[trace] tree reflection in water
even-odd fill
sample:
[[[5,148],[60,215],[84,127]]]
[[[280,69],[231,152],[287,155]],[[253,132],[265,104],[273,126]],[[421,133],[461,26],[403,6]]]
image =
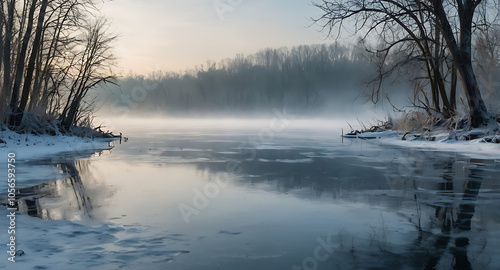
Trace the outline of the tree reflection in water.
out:
[[[480,168],[488,161],[473,159],[469,161],[471,165],[468,171],[468,177],[464,186],[463,194],[457,210],[453,205],[453,199],[456,195],[454,189],[453,161],[446,162],[444,167],[443,182],[438,184],[438,195],[443,197],[443,203],[436,206],[435,216],[441,222],[441,235],[437,237],[434,246],[436,252],[432,254],[427,264],[425,269],[435,269],[450,244],[454,232],[456,236],[454,245],[451,249],[454,259],[454,269],[461,269],[465,270],[472,269],[467,253],[467,248],[469,244],[469,238],[461,235],[465,232],[471,231],[471,223],[475,210],[475,202],[482,184],[483,176],[483,170]],[[455,211],[458,214],[454,215]]]
[[[93,176],[89,171],[90,159],[75,160],[75,161],[63,159],[57,163],[51,165],[69,177],[61,179],[47,182],[32,187],[19,189],[16,197],[18,204],[18,208],[21,213],[25,213],[31,216],[38,217],[47,220],[78,220],[93,219],[92,211],[93,207],[92,200],[92,195],[85,183],[90,182],[89,176]],[[85,179],[82,179],[83,174]]]
[[[360,237],[352,236],[352,250],[347,251],[337,250],[332,260],[352,262],[345,265],[356,265],[362,256],[364,265],[380,263],[381,258],[392,257],[391,267],[384,269],[397,269],[404,266],[413,266],[417,269],[446,269],[451,263],[454,269],[472,269],[472,265],[487,266],[488,262],[483,260],[475,261],[471,259],[482,252],[478,244],[481,229],[472,230],[472,219],[476,211],[476,203],[481,187],[495,185],[497,168],[493,160],[477,160],[445,153],[403,150],[395,155],[391,165],[383,157],[362,161],[356,157],[323,157],[315,152],[313,157],[303,153],[314,151],[302,149],[262,149],[257,152],[257,159],[249,161],[241,159],[239,165],[241,172],[240,185],[260,183],[268,183],[262,187],[271,187],[281,192],[297,196],[323,197],[330,196],[335,200],[359,202],[371,205],[382,205],[408,219],[416,228],[417,241],[411,241],[405,248],[378,238],[380,247]],[[196,165],[199,170],[208,171],[214,174],[223,173],[225,169],[224,163],[197,161]],[[184,153],[183,159],[192,160],[198,157],[196,152]],[[487,214],[479,220],[496,218]],[[169,152],[163,154],[173,156],[179,153]],[[395,251],[393,255],[387,256],[390,250]],[[413,205],[409,203],[410,197],[414,200]],[[363,246],[355,243],[368,243]],[[405,255],[399,258],[394,254]],[[214,157],[207,156],[208,161]],[[396,223],[388,226],[398,226]],[[372,225],[376,221],[369,221]],[[482,205],[486,202],[478,202]]]

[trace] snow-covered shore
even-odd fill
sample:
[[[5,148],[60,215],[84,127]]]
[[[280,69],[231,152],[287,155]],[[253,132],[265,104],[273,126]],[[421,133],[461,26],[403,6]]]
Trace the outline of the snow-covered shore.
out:
[[[91,150],[101,150],[111,148],[110,143],[113,139],[98,139],[84,138],[73,136],[58,136],[42,135],[20,134],[9,130],[0,131],[0,152],[2,156],[7,157],[7,153],[14,153],[20,162],[50,156],[58,153],[69,152],[75,152]],[[1,159],[0,163],[6,162],[6,158]]]
[[[420,149],[458,153],[472,158],[481,159],[500,159],[500,144],[491,143],[487,143],[481,138],[470,140],[459,140],[455,139],[456,135],[448,133],[435,133],[424,136],[416,136],[413,134],[407,134],[404,141],[402,138],[406,133],[393,131],[385,131],[383,132],[369,132],[353,135],[345,135],[344,138],[365,139],[370,139],[372,142],[383,145],[398,146],[398,147]],[[432,141],[428,139],[432,137]]]
[[[8,255],[9,260],[13,260],[17,262],[8,261],[6,257],[0,261],[0,269],[9,269],[13,267],[19,269],[50,269],[63,269],[68,266],[68,258],[72,258],[72,269],[104,269],[98,267],[97,263],[84,263],[92,259],[82,255],[77,243],[67,245],[68,239],[59,238],[54,234],[49,235],[40,232],[56,231],[60,234],[77,235],[76,241],[88,241],[96,248],[103,244],[102,235],[109,229],[113,232],[117,228],[111,228],[109,224],[95,224],[87,226],[71,221],[48,221],[11,211],[7,207],[1,206],[0,213],[4,218],[0,218],[0,227],[6,229],[2,236],[4,240],[14,235],[7,232],[7,228],[14,226],[16,231],[22,231],[22,237],[16,237],[15,250],[23,250],[24,255],[12,257],[12,254]],[[11,153],[15,153],[16,176],[20,175],[23,170],[18,170],[18,164],[46,158],[52,158],[57,155],[69,153],[76,156],[80,153],[110,149],[112,139],[95,139],[72,136],[60,136],[21,134],[8,130],[2,130],[0,134],[0,165],[4,164],[5,171],[1,173],[7,176],[7,167],[8,157],[12,157]],[[37,168],[30,172],[31,176],[36,175],[40,182],[53,180],[53,175],[47,171]],[[1,185],[2,204],[6,202],[8,187],[7,188],[7,178]],[[25,188],[35,183],[23,180],[15,184],[17,188]],[[89,240],[93,234],[102,238]],[[105,234],[111,239],[112,233]],[[64,177],[59,171],[57,175]],[[5,253],[7,249],[1,249]],[[42,248],[41,243],[45,243]]]

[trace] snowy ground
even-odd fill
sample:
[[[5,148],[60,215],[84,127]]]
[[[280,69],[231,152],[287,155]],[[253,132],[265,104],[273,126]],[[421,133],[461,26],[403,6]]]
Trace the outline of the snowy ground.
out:
[[[346,135],[345,138],[352,138],[370,140],[377,144],[398,146],[400,147],[421,149],[430,150],[452,152],[459,153],[474,158],[491,158],[495,159],[500,158],[500,144],[482,142],[482,139],[476,139],[467,141],[454,139],[455,134],[443,133],[437,133],[430,135],[426,135],[423,137],[416,137],[410,134],[406,136],[406,140],[402,140],[404,132],[388,131],[384,132],[370,132],[353,135]],[[435,141],[430,141],[424,137],[434,137]]]
[[[7,157],[7,153],[15,153],[17,158],[23,161],[27,161],[52,155],[57,153],[68,152],[75,152],[96,149],[94,150],[110,149],[109,145],[110,139],[97,139],[93,140],[89,138],[85,138],[70,136],[55,136],[45,135],[37,136],[29,134],[19,134],[8,130],[6,131],[0,131],[0,147],[1,159],[0,164],[6,162],[3,157]]]
[[[99,249],[107,240],[102,238],[111,236],[105,234],[106,230],[116,231],[120,228],[110,228],[106,225],[83,226],[69,221],[47,221],[16,213],[15,218],[15,228],[18,237],[16,238],[17,250],[22,250],[26,253],[21,256],[17,256],[15,265],[6,259],[11,256],[4,255],[0,261],[0,269],[64,269],[70,264],[77,265],[87,261],[96,259],[83,256],[75,256],[78,254],[72,252],[71,246],[77,247],[82,243],[92,243],[96,245],[90,248]],[[51,136],[47,135],[37,136],[29,134],[19,134],[8,130],[0,132],[0,166],[5,169],[0,171],[2,175],[1,191],[2,203],[6,203],[7,181],[7,158],[10,153],[15,153],[15,166],[22,166],[21,164],[36,160],[54,156],[61,153],[70,153],[75,154],[91,150],[98,151],[111,148],[109,139],[97,139],[83,138],[71,136]],[[9,225],[9,218],[0,218],[1,228],[5,228],[5,233],[1,234],[1,241],[4,247],[8,240],[7,229]],[[73,245],[69,245],[59,238],[47,243],[47,234],[53,234],[57,235],[68,236],[70,241],[75,241]],[[51,180],[52,173],[48,174],[41,170],[31,174],[37,174],[40,182]],[[16,189],[22,188],[29,184],[18,177],[16,181]],[[0,216],[5,217],[11,212],[3,205],[0,209]],[[87,263],[85,267],[72,269],[93,269],[95,265]],[[42,248],[41,242],[45,241],[46,245]],[[56,256],[60,260],[53,260]],[[114,269],[111,265],[109,269]]]

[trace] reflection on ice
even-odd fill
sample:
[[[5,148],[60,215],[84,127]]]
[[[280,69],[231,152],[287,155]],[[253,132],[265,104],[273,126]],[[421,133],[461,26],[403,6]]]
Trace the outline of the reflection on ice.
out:
[[[374,142],[350,141],[343,144],[329,133],[309,135],[305,131],[280,133],[271,144],[255,146],[255,156],[241,150],[241,144],[248,141],[249,133],[225,129],[224,132],[161,132],[134,137],[127,143],[115,148],[112,154],[88,160],[53,160],[46,163],[61,170],[67,177],[20,190],[20,209],[31,215],[49,219],[92,220],[93,226],[73,225],[60,221],[64,230],[50,233],[62,239],[76,239],[88,245],[84,247],[71,246],[72,251],[60,251],[69,246],[47,243],[51,253],[39,251],[49,257],[58,252],[82,252],[82,259],[74,259],[81,264],[84,259],[103,262],[110,269],[140,266],[151,269],[288,269],[301,264],[313,255],[320,239],[330,239],[328,260],[318,262],[317,269],[499,269],[500,261],[495,256],[500,245],[500,215],[497,210],[500,205],[498,175],[500,168],[497,161],[472,159],[459,155],[435,151],[409,150],[396,147],[382,148]],[[222,176],[230,182],[214,196],[201,198],[205,187]],[[179,204],[193,205],[194,200],[205,206],[197,208],[188,225],[179,211]],[[227,162],[237,163],[239,171],[228,173]],[[43,242],[43,236],[33,233],[33,239]],[[36,246],[31,245],[31,252],[36,252]]]
[[[65,163],[55,164],[63,173],[69,175],[69,177],[44,183],[31,187],[18,190],[17,199],[19,212],[44,219],[49,220],[77,220],[92,219],[92,203],[89,192],[81,178],[81,173],[88,175],[89,164],[90,160],[80,160],[78,161],[68,161]],[[84,179],[86,183],[93,179]]]

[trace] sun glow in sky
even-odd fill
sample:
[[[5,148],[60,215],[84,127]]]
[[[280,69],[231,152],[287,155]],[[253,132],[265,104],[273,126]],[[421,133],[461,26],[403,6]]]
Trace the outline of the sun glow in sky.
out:
[[[101,13],[108,18],[111,24],[110,31],[121,36],[115,45],[115,53],[119,60],[118,71],[124,75],[131,73],[138,74],[147,74],[154,71],[179,71],[193,68],[211,60],[217,61],[240,54],[248,55],[267,47],[275,48],[305,44],[329,43],[333,41],[321,33],[318,25],[312,25],[312,18],[319,17],[320,11],[311,5],[311,0],[161,0],[113,0],[104,2],[101,6]]]

